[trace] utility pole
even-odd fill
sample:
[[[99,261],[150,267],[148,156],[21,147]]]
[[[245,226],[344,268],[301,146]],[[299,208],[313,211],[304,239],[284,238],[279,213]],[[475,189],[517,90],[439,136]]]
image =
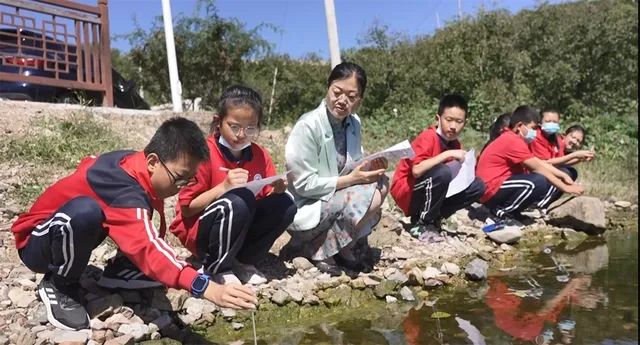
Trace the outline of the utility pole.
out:
[[[329,47],[330,51],[331,65],[332,69],[341,62],[340,54],[338,37],[337,24],[335,13],[335,9],[333,0],[324,0],[325,12],[327,24]]]
[[[457,0],[457,8],[458,16],[458,20],[461,20],[462,18],[461,1],[462,0]]]
[[[436,12],[436,28],[439,29],[441,28],[440,24],[440,20],[438,12]]]
[[[267,125],[269,125],[270,124],[272,111],[274,100],[276,81],[277,83],[278,66],[276,66],[274,72],[271,95],[269,104],[268,113],[268,118]]]
[[[163,16],[165,35],[167,53],[168,65],[171,89],[171,93],[174,112],[183,112],[181,93],[182,93],[179,77],[175,49],[171,11],[170,0],[162,0]]]

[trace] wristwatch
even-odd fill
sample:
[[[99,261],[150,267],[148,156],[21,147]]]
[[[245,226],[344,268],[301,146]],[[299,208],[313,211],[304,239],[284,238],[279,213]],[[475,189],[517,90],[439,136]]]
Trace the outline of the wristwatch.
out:
[[[203,274],[198,274],[193,280],[191,284],[191,293],[193,297],[200,298],[203,296],[204,292],[208,286],[209,284],[209,278],[207,275]]]

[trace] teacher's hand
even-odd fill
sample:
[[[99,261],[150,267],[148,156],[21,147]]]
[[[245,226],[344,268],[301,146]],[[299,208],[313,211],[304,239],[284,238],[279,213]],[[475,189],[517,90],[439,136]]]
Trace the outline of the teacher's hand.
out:
[[[378,180],[385,173],[385,169],[379,169],[366,171],[367,167],[371,168],[370,162],[366,161],[356,167],[349,175],[355,183],[353,184],[366,184],[374,182]]]
[[[366,170],[369,171],[379,170],[381,169],[386,170],[388,167],[388,162],[386,158],[382,157],[380,157],[372,160]]]

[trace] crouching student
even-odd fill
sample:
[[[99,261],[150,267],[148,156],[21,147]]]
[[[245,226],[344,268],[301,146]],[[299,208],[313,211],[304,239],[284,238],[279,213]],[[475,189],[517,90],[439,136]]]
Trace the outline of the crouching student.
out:
[[[276,175],[276,169],[267,150],[251,141],[258,137],[262,110],[261,96],[253,89],[242,86],[231,86],[224,90],[219,102],[217,112],[213,119],[207,142],[210,153],[209,161],[199,166],[195,183],[181,190],[176,208],[176,218],[169,229],[203,264],[203,271],[219,282],[259,284],[266,282],[266,278],[254,265],[265,254],[293,220],[297,209],[291,198],[285,193],[286,181],[278,180],[255,195],[248,188],[236,188],[248,182]]]
[[[465,99],[458,95],[447,95],[441,99],[436,117],[437,126],[426,129],[415,138],[411,144],[416,156],[411,159],[404,159],[399,162],[393,177],[391,188],[391,194],[398,205],[407,216],[411,216],[412,223],[419,225],[413,228],[412,235],[416,238],[426,231],[437,234],[441,229],[441,220],[447,218],[458,210],[468,206],[479,199],[485,191],[484,183],[478,177],[465,190],[449,197],[445,197],[449,186],[454,176],[452,161],[463,162],[466,151],[462,150],[458,138],[465,125],[468,107]],[[437,236],[431,236],[436,240],[441,239]]]
[[[527,106],[520,106],[512,113],[509,124],[502,134],[486,146],[479,158],[476,169],[476,175],[483,180],[486,186],[486,191],[479,201],[489,208],[495,221],[516,219],[520,217],[520,211],[535,204],[539,207],[544,208],[550,203],[548,196],[550,188],[556,188],[563,192],[579,195],[583,193],[583,187],[574,183],[568,174],[535,157],[527,145],[535,140],[539,116],[536,110]]]
[[[529,146],[534,156],[553,165],[570,176],[574,182],[578,177],[578,171],[572,166],[580,162],[591,161],[595,155],[594,151],[584,150],[575,150],[567,154],[565,151],[565,140],[560,136],[559,113],[551,109],[546,109],[541,112],[541,126],[537,129],[536,138]],[[552,186],[545,197],[549,199],[547,205],[558,199],[563,193],[556,188]]]
[[[108,236],[112,239],[126,257],[147,276],[170,287],[188,290],[196,297],[203,297],[223,307],[242,308],[254,308],[257,301],[251,289],[239,285],[225,286],[210,282],[206,275],[199,274],[192,266],[177,258],[174,251],[163,239],[165,228],[163,203],[165,198],[174,195],[183,187],[191,182],[199,164],[208,159],[209,153],[202,133],[196,124],[184,118],[174,118],[163,122],[143,151],[116,151],[86,158],[81,161],[75,172],[52,185],[40,195],[28,212],[21,214],[12,227],[20,258],[30,270],[45,274],[38,287],[38,295],[45,305],[49,322],[58,328],[73,330],[89,328],[89,318],[81,300],[79,280],[88,263],[92,251]],[[160,215],[160,229],[156,228],[151,218],[154,210]]]

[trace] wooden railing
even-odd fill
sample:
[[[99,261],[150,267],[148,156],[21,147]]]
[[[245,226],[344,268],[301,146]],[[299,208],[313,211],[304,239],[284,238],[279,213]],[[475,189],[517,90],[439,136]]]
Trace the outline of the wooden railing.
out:
[[[97,7],[66,0],[0,0],[0,57],[4,66],[12,66],[15,73],[0,71],[0,80],[39,84],[67,88],[72,90],[79,89],[103,92],[103,106],[113,106],[113,97],[108,9],[107,0],[97,0]],[[30,73],[35,67],[40,73]]]

